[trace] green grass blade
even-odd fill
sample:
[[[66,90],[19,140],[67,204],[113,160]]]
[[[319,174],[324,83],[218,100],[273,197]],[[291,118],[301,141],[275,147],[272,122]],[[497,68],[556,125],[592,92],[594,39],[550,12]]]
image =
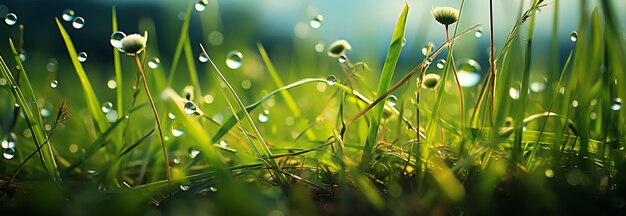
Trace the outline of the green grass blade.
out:
[[[188,6],[185,14],[186,14],[184,19],[183,24],[174,54],[174,55],[168,77],[167,84],[166,86],[170,87],[172,83],[180,57],[181,53],[182,53],[185,41],[189,38],[187,36],[188,34],[189,26],[191,15],[193,5],[193,1],[189,0],[188,2]]]
[[[383,95],[389,89],[398,60],[402,49],[402,45],[404,37],[407,17],[409,8],[408,3],[405,3],[404,7],[399,17],[395,27],[390,46],[383,67],[377,90],[377,95]],[[374,107],[374,113],[370,121],[370,126],[366,142],[363,151],[359,167],[364,168],[370,164],[374,147],[377,139],[378,130],[384,107],[384,103],[380,103]]]
[[[47,138],[43,125],[36,98],[33,90],[27,75],[12,41],[9,40],[13,54],[17,63],[20,68],[19,71],[22,81],[22,85],[18,85],[2,57],[0,57],[0,70],[2,71],[2,75],[6,81],[17,103],[22,109],[26,119],[27,124],[32,133],[37,149],[40,145],[44,145]],[[50,142],[47,142],[49,144],[38,152],[43,166],[52,181],[56,182],[60,182],[61,178],[59,173]]]
[[[194,56],[192,52],[191,44],[188,38],[188,36],[184,44],[184,50],[185,58],[188,69],[189,75],[192,83],[194,87],[194,93],[197,97],[201,97],[202,93],[196,67],[195,66]]]
[[[71,61],[80,80],[83,90],[88,109],[94,119],[96,125],[99,132],[106,130],[110,124],[109,123],[105,116],[101,111],[99,102],[84,70],[81,63],[78,60],[77,53],[72,42],[70,37],[58,19],[55,19],[56,22],[62,37],[66,45]]]
[[[119,115],[123,115],[124,114],[123,105],[123,78],[121,66],[120,53],[116,48],[112,48],[113,52],[113,56],[115,73],[116,84],[117,86],[116,90],[116,94],[117,104],[116,102],[118,116]],[[118,31],[118,26],[117,21],[116,10],[115,5],[112,9],[112,32],[114,32]]]

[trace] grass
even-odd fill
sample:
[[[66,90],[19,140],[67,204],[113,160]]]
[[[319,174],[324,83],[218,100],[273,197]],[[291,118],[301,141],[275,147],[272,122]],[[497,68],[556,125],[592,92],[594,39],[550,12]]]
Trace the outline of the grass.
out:
[[[189,1],[180,26],[164,26],[149,19],[138,22],[152,35],[143,55],[125,59],[114,47],[110,63],[116,84],[116,90],[104,89],[95,66],[78,60],[76,48],[82,42],[71,39],[82,33],[66,27],[70,25],[55,19],[66,52],[51,53],[56,59],[70,59],[64,75],[75,77],[50,90],[47,78],[31,72],[46,61],[20,60],[23,28],[7,37],[9,52],[0,54],[1,107],[3,155],[0,168],[0,212],[14,214],[152,214],[317,215],[395,215],[418,214],[440,215],[561,214],[614,215],[626,212],[624,132],[625,111],[620,101],[626,94],[622,81],[626,79],[626,42],[614,1],[580,2],[579,23],[575,42],[557,35],[560,2],[520,1],[520,10],[508,33],[493,32],[495,16],[490,0],[488,18],[489,43],[488,70],[476,86],[461,86],[461,56],[481,24],[468,22],[466,7],[474,2],[459,1],[460,20],[445,29],[445,42],[420,58],[406,62],[401,58],[410,48],[403,46],[408,25],[413,25],[409,3],[397,9],[398,16],[383,65],[370,58],[350,62],[366,54],[333,58],[302,46],[315,41],[297,38],[291,56],[252,35],[229,41],[229,34],[223,34],[228,45],[199,39],[195,28],[220,22],[218,17],[203,16],[199,24],[193,21],[195,2]],[[549,47],[538,46],[535,35],[541,14],[536,11],[552,8],[555,12]],[[164,52],[155,28],[176,29],[169,60],[158,55]],[[242,68],[227,68],[222,57],[233,45],[245,55]],[[134,23],[118,23],[118,16],[124,12],[113,7],[110,18],[112,33]],[[430,73],[441,74],[441,80],[433,89],[423,88],[421,78]],[[116,115],[100,106],[106,100],[114,100]],[[153,56],[162,58],[159,67],[144,67]],[[556,43],[571,43],[567,52],[559,51]],[[537,60],[538,56],[551,56],[545,65]],[[446,64],[432,68],[440,57]],[[535,76],[546,77],[537,83]],[[198,53],[207,58],[198,61]]]

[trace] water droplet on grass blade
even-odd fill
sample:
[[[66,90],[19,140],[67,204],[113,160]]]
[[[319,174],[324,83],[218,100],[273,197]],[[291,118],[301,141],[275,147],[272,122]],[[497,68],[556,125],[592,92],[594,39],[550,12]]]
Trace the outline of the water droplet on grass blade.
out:
[[[387,105],[391,106],[393,106],[391,107],[396,106],[398,98],[397,100],[397,97],[394,95],[389,95],[386,100]]]
[[[221,140],[219,144],[219,145],[223,147],[227,147],[228,145],[228,143],[226,141],[222,140]]]
[[[8,137],[1,142],[1,147],[5,149],[8,148],[14,148],[16,145],[16,140],[17,138],[15,134],[14,133],[10,133]]]
[[[199,54],[198,60],[202,63],[204,63],[208,62],[209,59],[207,55],[203,52]]]
[[[180,137],[180,136],[184,135],[184,131],[177,129],[172,128],[171,132],[174,137]]]
[[[72,26],[76,29],[80,29],[84,27],[85,23],[85,22],[84,18],[80,17],[75,17],[72,22]]]
[[[207,0],[199,0],[199,1],[195,3],[194,7],[196,11],[201,12],[205,10],[207,6],[208,2]]]
[[[50,87],[54,89],[58,87],[58,83],[59,84],[57,80],[53,80],[50,84]]]
[[[579,102],[577,100],[573,100],[572,102],[572,106],[573,108],[577,108],[579,106]]]
[[[122,45],[121,40],[125,38],[126,36],[125,32],[117,31],[113,33],[112,32],[110,39],[110,43],[113,47],[118,48],[118,49],[122,47]]]
[[[321,15],[317,15],[317,16],[313,18],[310,22],[310,26],[315,29],[320,28],[322,24],[323,18],[323,16]]]
[[[65,21],[72,21],[75,15],[75,12],[71,9],[67,9],[63,11],[62,18]]]
[[[156,57],[154,57],[148,62],[148,66],[153,69],[154,69],[158,68],[160,63],[160,59]]]
[[[269,110],[265,109],[259,114],[258,118],[260,122],[267,122],[269,119]]]
[[[622,102],[621,98],[616,98],[611,101],[611,105],[610,106],[612,110],[616,111],[620,110],[622,106]]]
[[[17,15],[13,13],[8,13],[7,15],[6,13],[5,19],[5,23],[10,26],[11,26],[17,23]]]
[[[74,144],[72,144],[70,145],[68,150],[72,153],[76,153],[78,150],[78,145]]]
[[[535,81],[537,82],[532,82],[530,85],[530,90],[534,92],[540,92],[544,90],[546,86],[545,82],[541,81]]]
[[[519,99],[520,95],[520,91],[516,88],[515,87],[511,87],[509,90],[509,95],[512,99],[516,100]]]
[[[424,60],[426,61],[424,62],[426,66],[429,66],[432,62],[433,59],[432,58],[428,58]]]
[[[232,50],[234,51],[231,51],[227,54],[226,63],[227,66],[232,69],[237,69],[241,67],[242,63],[243,57],[242,53],[236,50]]]
[[[336,85],[337,81],[336,77],[335,75],[331,75],[327,77],[326,82],[328,85],[332,86]]]
[[[172,120],[176,119],[176,116],[172,113],[168,113],[168,118]]]
[[[85,62],[86,61],[88,56],[87,53],[83,52],[79,52],[81,53],[78,53],[77,59],[81,62]]]
[[[578,35],[576,31],[573,31],[570,35],[570,39],[572,42],[576,42],[577,40]]]
[[[442,69],[444,68],[446,61],[444,59],[440,59],[437,63],[437,68]]]
[[[195,103],[191,101],[188,101],[184,103],[184,110],[186,114],[192,114],[196,113],[196,111],[197,107]]]
[[[547,178],[552,178],[554,177],[554,173],[552,169],[546,169],[544,173]]]
[[[5,148],[3,153],[3,157],[8,160],[10,160],[14,158],[15,156],[15,149],[13,148]]]
[[[200,152],[201,151],[191,148],[189,150],[189,155],[191,159],[192,157],[192,159],[196,157],[197,157],[197,156]]]
[[[477,85],[480,80],[481,77],[479,73],[481,69],[480,65],[474,60],[473,59],[469,59],[464,61],[459,65],[458,70],[458,77],[460,85],[464,87],[471,87]]]
[[[106,114],[107,113],[111,112],[113,107],[113,106],[112,102],[107,102],[103,103],[101,108],[102,112]]]

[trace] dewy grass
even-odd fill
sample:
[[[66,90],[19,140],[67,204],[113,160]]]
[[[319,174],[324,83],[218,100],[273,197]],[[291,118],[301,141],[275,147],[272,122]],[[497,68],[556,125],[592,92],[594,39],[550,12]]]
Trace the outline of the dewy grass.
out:
[[[336,21],[328,11],[319,10],[326,19],[308,27],[318,14],[310,7],[305,18],[296,25],[293,49],[270,34],[258,39],[253,21],[234,28],[227,27],[236,21],[228,11],[218,14],[220,5],[203,0],[186,2],[188,7],[172,22],[149,18],[140,19],[138,31],[160,36],[158,44],[152,36],[148,55],[144,35],[130,35],[127,43],[134,44],[121,51],[135,55],[127,65],[116,50],[110,59],[96,57],[111,56],[108,50],[90,50],[81,39],[86,33],[104,36],[118,30],[116,8],[103,19],[111,28],[89,28],[98,18],[80,10],[88,22],[83,29],[64,29],[66,17],[56,23],[62,37],[49,40],[66,46],[70,59],[51,46],[45,49],[30,46],[30,37],[20,21],[13,26],[0,25],[0,31],[18,39],[0,47],[0,99],[1,138],[0,179],[0,213],[65,215],[118,211],[122,215],[168,214],[265,215],[421,215],[425,214],[478,215],[517,213],[527,215],[560,214],[622,215],[626,208],[624,193],[626,162],[624,154],[626,108],[621,108],[625,95],[626,45],[619,17],[623,15],[614,1],[580,2],[580,10],[565,12],[562,1],[554,4],[539,0],[514,2],[509,14],[498,13],[498,4],[489,1],[489,13],[468,15],[465,3],[446,9],[411,7],[411,11],[425,14],[414,35],[415,20],[410,19],[408,6],[398,7],[396,24],[385,62],[378,62],[378,52],[369,50],[389,41],[365,40],[360,31],[333,45],[330,33]],[[463,55],[490,66],[476,86],[461,88],[469,108],[458,113],[460,96],[452,81],[456,69],[453,60]],[[424,57],[413,49],[415,44],[425,44],[437,22],[448,27],[446,40],[438,47],[427,47]],[[247,51],[244,67],[224,73],[224,55],[233,49]],[[465,36],[476,29],[472,17],[489,17],[490,39]],[[548,32],[552,46],[540,46],[546,35],[532,29],[551,21],[554,26]],[[101,110],[98,99],[115,101],[119,117]],[[575,30],[555,18],[572,15],[581,21]],[[76,49],[85,49],[95,60],[77,62]],[[29,20],[38,13],[24,13],[12,4],[6,4],[23,20]],[[100,78],[115,79],[118,88],[101,88]],[[161,67],[143,68],[151,57],[161,57]],[[576,42],[556,34],[565,30],[578,32]],[[546,55],[548,48],[561,47],[572,52]],[[197,53],[210,57],[205,64],[198,62]],[[137,76],[132,92],[127,77]],[[356,72],[358,67],[368,64],[373,69]],[[333,73],[347,73],[340,83]],[[54,66],[42,76],[38,68]],[[386,100],[392,94],[398,99],[393,105]],[[446,59],[437,58],[444,50],[449,53]],[[361,61],[352,64],[345,54]],[[552,11],[556,14],[538,13],[539,9]],[[517,19],[504,27],[506,18]],[[208,46],[192,47],[206,40]],[[431,62],[447,61],[430,68]],[[305,132],[315,136],[299,139]],[[521,94],[510,94],[511,86]],[[240,12],[236,18],[248,21]],[[185,69],[189,76],[180,73],[177,69]],[[357,24],[345,18],[344,24]],[[489,49],[489,53],[471,51]],[[283,71],[273,67],[291,67]],[[289,78],[297,81],[284,83]]]

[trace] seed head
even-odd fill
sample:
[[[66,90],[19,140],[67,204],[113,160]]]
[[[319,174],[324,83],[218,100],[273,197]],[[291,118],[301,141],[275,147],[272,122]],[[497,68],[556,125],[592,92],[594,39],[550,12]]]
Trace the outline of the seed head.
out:
[[[422,87],[425,88],[433,88],[437,86],[440,80],[440,75],[431,73],[424,76],[423,84]]]
[[[142,36],[138,34],[132,34],[125,37],[121,40],[121,47],[118,48],[118,50],[129,55],[133,56],[140,53],[145,49],[147,41],[148,35],[147,31],[145,31],[144,36]]]
[[[451,25],[452,24],[458,21],[459,15],[459,10],[456,9],[451,7],[436,7],[431,10],[431,14],[432,14],[436,21],[445,26]]]
[[[345,40],[337,40],[330,45],[328,51],[328,55],[332,57],[339,58],[337,57],[343,56],[346,50],[351,50],[351,45]]]

